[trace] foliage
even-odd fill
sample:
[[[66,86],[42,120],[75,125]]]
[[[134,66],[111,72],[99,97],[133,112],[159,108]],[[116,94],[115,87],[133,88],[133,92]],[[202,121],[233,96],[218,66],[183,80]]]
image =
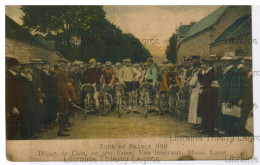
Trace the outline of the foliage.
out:
[[[177,36],[174,32],[173,35],[170,37],[169,42],[169,46],[167,46],[166,53],[165,51],[166,57],[167,59],[173,63],[176,63],[177,61]]]
[[[102,6],[22,6],[21,9],[24,13],[22,18],[23,22],[23,27],[33,34],[37,34],[37,38],[43,39],[47,41],[54,42],[54,48],[62,53],[61,54],[70,60],[78,60],[87,61],[91,58],[96,58],[97,61],[104,62],[108,60],[114,62],[121,61],[123,58],[130,57],[134,62],[145,61],[150,54],[148,50],[144,48],[138,39],[131,34],[123,34],[121,30],[105,18],[105,13]]]

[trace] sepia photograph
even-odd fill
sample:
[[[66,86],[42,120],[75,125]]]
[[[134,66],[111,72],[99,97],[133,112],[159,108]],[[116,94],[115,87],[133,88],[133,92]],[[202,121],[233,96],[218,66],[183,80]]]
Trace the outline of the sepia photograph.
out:
[[[248,160],[253,158],[254,152],[253,110],[256,106],[253,101],[253,77],[255,73],[252,70],[252,17],[251,6],[187,6],[168,5],[152,6],[130,6],[40,5],[5,5],[5,68],[6,156],[9,161],[155,161],[178,160]]]

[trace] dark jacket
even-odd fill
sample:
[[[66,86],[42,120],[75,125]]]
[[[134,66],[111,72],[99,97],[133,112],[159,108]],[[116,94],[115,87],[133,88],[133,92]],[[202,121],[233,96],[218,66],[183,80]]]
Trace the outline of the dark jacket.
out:
[[[221,103],[231,103],[235,105],[237,105],[238,101],[241,99],[242,95],[241,96],[242,88],[241,90],[242,85],[241,82],[241,78],[239,74],[238,69],[233,66],[233,67],[221,76],[220,79],[219,83],[220,85],[220,97],[219,95]]]

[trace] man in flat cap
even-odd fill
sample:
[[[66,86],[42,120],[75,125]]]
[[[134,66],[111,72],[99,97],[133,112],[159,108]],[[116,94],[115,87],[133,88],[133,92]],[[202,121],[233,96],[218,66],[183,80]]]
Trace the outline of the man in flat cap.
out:
[[[86,83],[92,84],[96,89],[94,93],[95,104],[97,109],[99,110],[100,106],[98,98],[100,89],[101,88],[100,83],[102,71],[100,66],[97,66],[97,63],[95,59],[93,58],[92,57],[89,61],[89,68],[86,69],[83,74],[86,80]],[[80,94],[83,96],[85,96],[85,94],[83,93]]]
[[[129,99],[128,100],[128,112],[132,112],[131,111],[134,105],[134,99],[135,93],[137,88],[135,84],[138,79],[140,78],[141,74],[138,70],[131,66],[131,59],[125,59],[121,62],[125,63],[125,66],[122,67],[118,76],[119,82],[125,84],[126,88],[126,92],[128,92]],[[134,106],[134,112],[135,110],[136,106],[135,108]]]
[[[43,65],[41,77],[43,85],[43,89],[42,90],[46,97],[43,98],[44,103],[45,111],[43,118],[44,118],[43,125],[44,123],[45,128],[49,128],[52,124],[53,126],[55,119],[56,121],[58,106],[58,101],[57,88],[55,72],[54,70],[50,68],[50,63],[46,60]]]
[[[56,67],[56,77],[58,92],[59,117],[59,121],[58,136],[68,136],[70,135],[64,132],[68,129],[66,127],[68,123],[68,114],[69,116],[71,106],[70,106],[72,101],[76,101],[77,100],[77,96],[75,92],[74,88],[72,85],[72,83],[66,71],[67,65],[67,61],[65,60],[59,60],[58,63],[58,67]]]
[[[38,137],[35,134],[35,126],[36,114],[39,102],[37,95],[38,92],[33,81],[32,72],[32,64],[30,63],[24,63],[22,64],[21,65],[21,73],[19,78],[20,80],[22,95],[22,102],[23,100],[22,106],[22,110],[20,115],[21,117],[21,139],[34,139]]]
[[[116,72],[115,71],[113,67],[112,69],[112,63],[109,61],[108,61],[105,63],[106,67],[103,71],[101,77],[102,84],[103,83],[109,85],[111,88],[113,84],[114,84],[116,76]]]
[[[224,114],[226,109],[232,109],[238,106],[239,102],[241,99],[241,78],[239,74],[238,69],[234,66],[236,58],[234,52],[226,52],[224,56],[221,59],[224,69],[223,68],[223,73],[224,74],[220,75],[219,82],[219,87],[220,85],[219,92],[219,101],[222,111],[223,114],[221,118],[221,130],[225,132],[229,135],[235,136],[238,135],[238,126],[239,118],[235,116]]]
[[[34,87],[35,87],[37,92],[37,96],[38,102],[35,117],[35,133],[41,133],[41,126],[43,123],[43,117],[45,113],[44,101],[43,101],[47,94],[43,93],[43,84],[41,74],[42,76],[42,67],[44,63],[41,59],[33,59],[31,60],[32,70],[32,76]]]
[[[153,64],[153,60],[152,58],[148,58],[147,61],[148,65],[149,65],[147,70],[146,73],[145,78],[147,81],[148,82],[152,83],[154,87],[155,85],[158,81],[158,70],[154,63]]]
[[[198,77],[199,81],[201,85],[200,92],[198,108],[198,115],[203,118],[202,119],[202,132],[208,135],[214,135],[215,121],[217,107],[218,91],[219,89],[217,72],[214,67],[213,69],[214,60],[210,58],[205,58],[204,60],[203,58],[204,68],[199,72]]]
[[[16,68],[20,65],[18,59],[10,55],[6,55],[6,82],[6,133],[7,139],[14,139],[16,138],[20,120],[20,115],[22,108],[22,96],[20,82],[17,76],[18,74],[15,68]]]
[[[122,66],[120,62],[117,62],[115,65],[115,69],[114,67],[116,74],[116,81],[118,82],[119,81],[118,76],[120,72],[121,68],[121,66]]]
[[[172,91],[174,96],[182,87],[183,87],[180,81],[176,72],[175,73],[175,68],[174,64],[170,63],[168,64],[167,65],[167,69],[163,74],[162,78],[162,82],[160,84],[160,92],[162,96],[162,99],[166,101],[167,102],[166,100],[168,100],[170,90],[170,86],[172,86]],[[165,107],[165,105],[160,105],[161,109],[161,113],[164,114],[166,112],[173,113],[173,109],[165,109],[161,107]]]

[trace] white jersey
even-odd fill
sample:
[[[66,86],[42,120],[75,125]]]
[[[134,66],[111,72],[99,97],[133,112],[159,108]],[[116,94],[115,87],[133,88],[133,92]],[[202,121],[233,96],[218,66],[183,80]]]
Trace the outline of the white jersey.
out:
[[[137,81],[141,76],[142,75],[141,72],[133,67],[127,67],[125,66],[121,68],[118,72],[118,78],[120,82],[128,82]]]

